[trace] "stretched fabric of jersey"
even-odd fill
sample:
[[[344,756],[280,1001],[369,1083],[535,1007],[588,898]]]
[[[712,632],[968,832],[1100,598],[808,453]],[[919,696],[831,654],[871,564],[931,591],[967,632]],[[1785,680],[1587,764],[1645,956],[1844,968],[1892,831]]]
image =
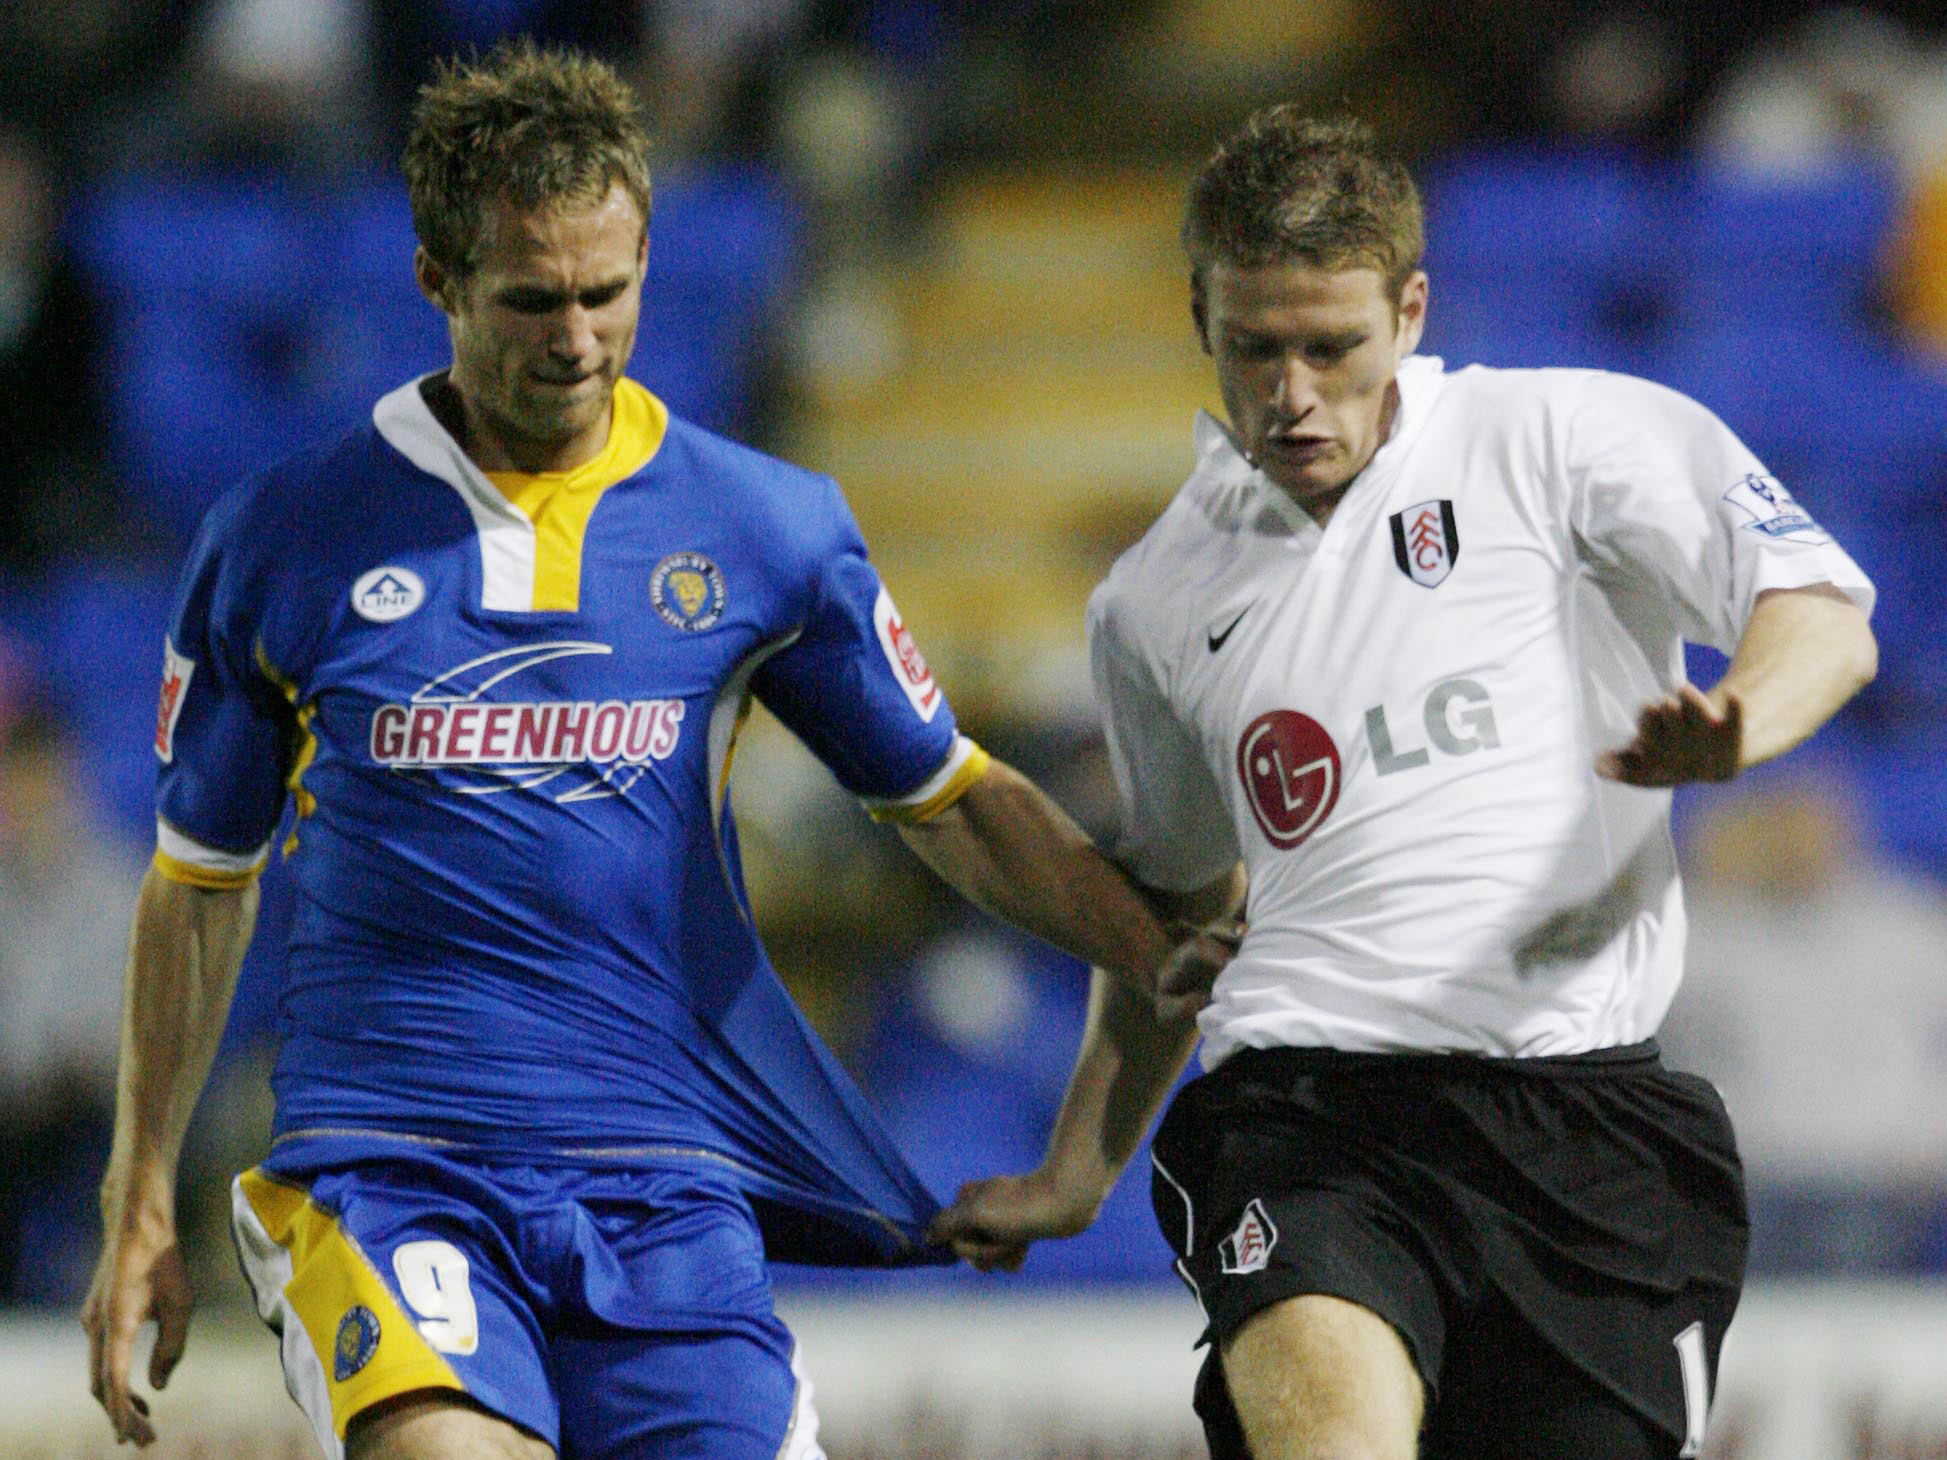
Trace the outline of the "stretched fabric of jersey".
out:
[[[420,1144],[546,1163],[709,1166],[734,1173],[759,1213],[772,1259],[856,1263],[944,1261],[920,1237],[936,1206],[783,989],[757,940],[744,891],[726,785],[735,731],[754,693],[862,799],[895,801],[932,785],[967,744],[903,628],[835,484],[674,420],[645,390],[623,381],[613,438],[628,432],[643,464],[579,506],[579,524],[549,538],[471,465],[410,383],[378,403],[373,422],[240,485],[209,513],[184,572],[169,633],[158,811],[161,854],[183,870],[245,868],[262,859],[289,797],[297,807],[289,851],[298,897],[280,1000],[273,1170]]]

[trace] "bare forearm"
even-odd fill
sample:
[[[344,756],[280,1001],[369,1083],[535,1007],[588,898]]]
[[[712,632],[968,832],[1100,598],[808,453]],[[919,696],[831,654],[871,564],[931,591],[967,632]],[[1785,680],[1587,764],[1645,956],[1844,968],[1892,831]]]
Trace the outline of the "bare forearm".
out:
[[[998,761],[960,801],[932,821],[900,828],[909,844],[942,878],[982,909],[1147,991],[1172,944],[1161,921],[1136,887],[1049,798],[1018,772]]]
[[[258,911],[255,884],[232,890],[204,890],[172,882],[151,868],[143,881],[132,931],[126,980],[115,1138],[102,1190],[103,1220],[110,1227],[149,1220],[172,1221],[175,1168],[191,1115],[214,1058]]]
[[[1085,1230],[1135,1151],[1196,1043],[1196,1016],[1214,975],[1231,956],[1246,887],[1241,867],[1203,888],[1187,893],[1146,892],[1171,920],[1198,925],[1158,971],[1154,983],[1133,981],[1098,967],[1091,974],[1091,992],[1081,1046],[1042,1162],[1032,1173],[991,1177],[967,1184],[931,1228],[934,1237],[983,1270],[1018,1270],[1031,1242]],[[1179,982],[1191,993],[1172,993]]]
[[[1135,1152],[1166,1095],[1188,1059],[1197,1039],[1194,1018],[1160,1021],[1150,1002],[1098,968],[1093,974],[1088,1012],[1081,1048],[1050,1139],[1044,1165],[1064,1192],[1091,1194],[1097,1207]]]
[[[1743,707],[1738,769],[1743,770],[1781,754],[1807,739],[1874,676],[1877,665],[1876,643],[1863,614],[1837,588],[1825,586],[1762,594],[1726,673],[1707,696],[1720,711],[1733,694]]]

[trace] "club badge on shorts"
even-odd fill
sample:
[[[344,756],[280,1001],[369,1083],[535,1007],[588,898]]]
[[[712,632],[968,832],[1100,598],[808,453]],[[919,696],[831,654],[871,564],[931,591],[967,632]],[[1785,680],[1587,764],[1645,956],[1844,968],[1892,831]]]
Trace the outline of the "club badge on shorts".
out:
[[[1414,582],[1430,589],[1438,586],[1449,574],[1457,561],[1460,546],[1452,499],[1435,499],[1410,506],[1389,517],[1395,560],[1400,570]]]
[[[654,569],[650,581],[650,595],[655,609],[665,622],[684,632],[702,632],[714,626],[721,618],[726,598],[725,580],[721,571],[713,561],[697,552],[679,552],[663,558]]]
[[[366,1367],[376,1352],[380,1335],[380,1325],[375,1313],[360,1303],[345,1312],[337,1328],[334,1344],[333,1375],[337,1382],[345,1382]]]
[[[1260,1199],[1253,1199],[1245,1208],[1243,1215],[1234,1231],[1221,1242],[1219,1249],[1222,1272],[1233,1275],[1244,1275],[1260,1271],[1268,1266],[1270,1255],[1278,1240],[1278,1233]]]

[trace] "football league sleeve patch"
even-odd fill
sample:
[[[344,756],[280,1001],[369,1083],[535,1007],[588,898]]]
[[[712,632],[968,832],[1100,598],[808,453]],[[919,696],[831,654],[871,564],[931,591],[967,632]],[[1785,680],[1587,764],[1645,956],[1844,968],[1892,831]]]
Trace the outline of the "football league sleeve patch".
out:
[[[153,745],[159,762],[157,799],[158,841],[154,864],[162,875],[191,885],[220,888],[244,885],[262,868],[285,799],[284,764],[289,728],[274,687],[265,683],[255,664],[256,648],[236,642],[250,631],[248,606],[239,602],[223,565],[221,543],[234,536],[221,505],[206,523],[185,566],[163,647],[163,672]]]
[[[893,819],[916,819],[903,808],[921,807],[926,815],[936,814],[978,779],[987,761],[970,741],[964,750],[951,708],[903,618],[857,542],[834,554],[824,565],[813,606],[798,641],[766,663],[752,683],[763,702],[831,769],[838,781],[875,811],[891,807]]]

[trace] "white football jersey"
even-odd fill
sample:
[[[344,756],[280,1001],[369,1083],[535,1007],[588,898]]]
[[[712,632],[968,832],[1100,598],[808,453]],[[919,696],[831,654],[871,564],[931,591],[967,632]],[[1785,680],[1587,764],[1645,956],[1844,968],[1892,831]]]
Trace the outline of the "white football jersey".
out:
[[[1684,638],[1732,651],[1761,591],[1833,583],[1870,612],[1872,584],[1719,420],[1688,398],[1643,380],[1588,370],[1445,370],[1438,358],[1412,357],[1399,371],[1400,407],[1391,434],[1322,529],[1245,459],[1219,422],[1198,418],[1196,468],[1169,508],[1093,594],[1088,617],[1095,686],[1122,805],[1116,855],[1139,880],[1170,891],[1202,887],[1243,859],[1249,876],[1248,934],[1201,1017],[1206,1067],[1242,1046],[1322,1046],[1361,1051],[1448,1050],[1517,1057],[1573,1053],[1646,1039],[1656,1030],[1680,979],[1685,927],[1665,792],[1616,785],[1594,775],[1597,754],[1628,742],[1641,706],[1682,682]]]

